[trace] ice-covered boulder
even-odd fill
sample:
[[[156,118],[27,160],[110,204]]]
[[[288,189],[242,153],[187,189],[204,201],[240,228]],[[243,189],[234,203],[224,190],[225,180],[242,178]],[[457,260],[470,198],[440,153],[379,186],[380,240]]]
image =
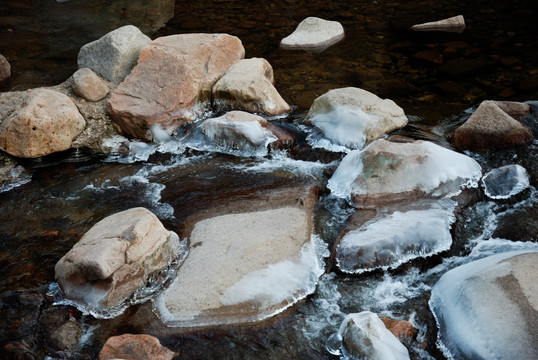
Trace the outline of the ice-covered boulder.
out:
[[[519,165],[508,165],[499,168],[493,169],[484,176],[482,180],[482,185],[487,196],[493,199],[506,199],[519,193],[530,186],[529,178],[525,168]]]
[[[429,304],[438,324],[439,330],[438,336],[441,349],[448,358],[463,359],[538,359],[538,353],[538,293],[538,252],[516,251],[494,255],[460,266],[444,274],[433,288]]]
[[[103,317],[109,317],[108,311],[120,305],[137,290],[145,286],[150,277],[167,268],[172,261],[179,256],[179,237],[173,232],[166,230],[157,217],[146,208],[133,208],[107,217],[95,224],[68,253],[59,260],[55,267],[55,279],[66,298],[73,301],[83,309]]]
[[[109,84],[88,68],[83,68],[76,71],[73,75],[73,83],[72,88],[74,93],[82,97],[88,101],[95,102],[101,100],[109,93],[110,89]]]
[[[407,348],[399,341],[397,337],[388,330],[377,314],[367,311],[350,314],[346,316],[339,329],[339,334],[342,340],[342,353],[346,359],[396,360],[402,360],[409,359],[409,354]]]
[[[426,257],[450,249],[452,242],[450,230],[455,218],[453,213],[456,205],[454,201],[447,199],[436,201],[430,201],[413,204],[389,213],[383,212],[361,226],[357,228],[347,226],[335,247],[335,259],[340,271],[357,274],[381,268],[382,269],[395,268],[404,263],[419,257]]]
[[[463,15],[458,15],[453,17],[437,21],[424,23],[415,25],[411,27],[411,30],[416,31],[434,31],[451,32],[462,33],[465,29],[465,23]]]
[[[334,195],[345,198],[350,198],[357,207],[378,205],[384,202],[397,202],[405,198],[420,197],[425,195],[444,196],[456,193],[465,185],[475,185],[481,177],[481,167],[475,160],[463,154],[442,147],[431,142],[423,141],[416,141],[412,143],[397,143],[380,139],[375,141],[364,149],[350,152],[342,161],[329,181],[328,186]]]
[[[360,149],[366,144],[378,138],[391,131],[405,126],[408,120],[401,108],[390,99],[382,99],[374,94],[359,88],[349,87],[332,90],[317,98],[312,104],[304,122],[315,126],[320,129],[331,142],[354,149]]]
[[[314,52],[320,52],[337,43],[344,38],[344,30],[341,24],[336,21],[330,21],[315,17],[308,17],[301,22],[293,33],[283,39],[280,44],[280,48],[287,50],[302,50]]]
[[[261,112],[269,116],[275,116],[285,114],[292,109],[280,95],[274,86],[274,79],[273,70],[268,61],[262,58],[251,58],[242,60],[235,64],[217,81],[212,90],[214,104],[218,109],[231,110],[242,110],[255,113]]]

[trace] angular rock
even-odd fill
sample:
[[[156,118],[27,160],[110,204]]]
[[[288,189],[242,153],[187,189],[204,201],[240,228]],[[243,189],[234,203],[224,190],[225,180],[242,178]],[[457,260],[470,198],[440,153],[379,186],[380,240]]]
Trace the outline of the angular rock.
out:
[[[350,152],[343,160],[329,181],[328,186],[332,193],[339,197],[350,198],[357,207],[379,206],[384,203],[393,203],[408,199],[427,196],[444,196],[459,192],[461,187],[476,183],[481,178],[481,167],[475,160],[463,154],[452,151],[430,142],[420,140],[413,143],[395,143],[380,139],[370,144],[367,148]]]
[[[438,339],[447,358],[484,359],[538,359],[538,327],[538,283],[535,278],[538,271],[538,252],[515,251],[495,255],[460,266],[445,273],[433,288],[429,304],[439,327]]]
[[[365,311],[358,313],[350,314],[346,316],[339,329],[339,333],[342,339],[342,352],[345,358],[360,359],[385,360],[400,360],[409,359],[409,354],[407,348],[387,329],[382,321],[376,314],[369,311]]]
[[[178,354],[161,345],[160,341],[156,338],[150,335],[140,334],[135,335],[131,334],[125,334],[118,336],[110,337],[103,346],[98,356],[98,360],[124,359],[125,360],[171,360]]]
[[[262,112],[269,116],[276,116],[284,114],[290,111],[290,107],[280,95],[274,86],[274,79],[273,70],[268,61],[262,58],[253,58],[251,59],[244,59],[233,65],[213,87],[213,100],[218,109],[229,109],[242,110],[250,112]]]
[[[80,50],[78,56],[78,64],[79,68],[89,68],[111,82],[118,83],[122,81],[130,73],[131,69],[135,66],[141,50],[151,39],[145,35],[136,27],[132,25],[126,25],[110,32],[99,39],[85,45]]]
[[[1,54],[0,55],[0,84],[6,80],[11,76],[11,67],[9,63],[5,57]]]
[[[499,101],[493,100],[494,103],[503,111],[512,117],[517,120],[528,115],[532,112],[530,105],[526,103],[509,101]]]
[[[201,220],[195,220],[189,235],[190,248],[188,256],[178,272],[176,278],[166,291],[156,299],[155,304],[162,322],[170,326],[191,327],[259,321],[279,313],[314,291],[322,269],[318,261],[311,237],[311,224],[312,212],[317,196],[314,188],[298,188],[293,190],[265,192],[259,200],[249,200],[233,203],[210,214],[202,214]]]
[[[348,87],[349,88],[334,89],[319,97],[312,104],[304,122],[315,126],[322,130],[325,136],[334,143],[354,149],[360,149],[366,144],[381,137],[386,133],[405,126],[408,121],[403,110],[390,99],[381,99],[377,96],[363,89]]]
[[[55,279],[66,297],[86,309],[90,309],[96,313],[104,313],[115,306],[120,305],[121,301],[129,297],[138,289],[144,286],[150,277],[166,268],[172,260],[176,258],[179,250],[178,238],[176,234],[165,229],[157,217],[145,208],[133,208],[110,216],[102,220],[92,227],[70,251],[58,261],[55,267]]]
[[[400,340],[411,340],[414,336],[414,330],[413,326],[409,321],[403,320],[397,320],[385,317],[379,317],[387,329]]]
[[[39,88],[23,92],[0,93],[0,149],[14,156],[28,158],[34,158],[69,149],[74,139],[84,130],[86,123],[84,119],[73,102],[68,96],[53,90]]]
[[[529,179],[526,169],[519,165],[508,165],[499,168],[493,169],[484,176],[482,180],[482,185],[487,196],[493,199],[506,199],[519,193],[531,185]]]
[[[244,57],[244,49],[238,37],[223,34],[184,34],[161,37],[151,42],[141,51],[139,61],[128,77],[113,91],[107,104],[107,110],[121,133],[127,136],[148,140],[152,139],[153,135],[149,130],[152,125],[158,124],[170,132],[186,122],[192,122],[208,108],[213,85],[230,67]]]
[[[532,133],[528,129],[502,110],[495,102],[487,100],[482,102],[478,108],[464,124],[455,130],[453,137],[454,145],[461,149],[473,149],[478,150],[518,146],[524,145],[530,143],[533,139]]]
[[[465,21],[463,15],[459,15],[453,17],[437,21],[420,24],[415,25],[411,27],[411,30],[418,31],[434,31],[451,32],[462,33],[465,29]]]
[[[301,22],[293,33],[281,40],[280,45],[281,48],[287,50],[302,50],[316,52],[320,52],[335,44],[344,38],[344,30],[341,24],[336,21],[330,21],[314,17],[308,17]]]
[[[74,93],[80,96],[89,101],[94,102],[101,100],[109,93],[110,89],[109,85],[89,68],[83,68],[76,71],[73,75],[73,84],[72,88]]]

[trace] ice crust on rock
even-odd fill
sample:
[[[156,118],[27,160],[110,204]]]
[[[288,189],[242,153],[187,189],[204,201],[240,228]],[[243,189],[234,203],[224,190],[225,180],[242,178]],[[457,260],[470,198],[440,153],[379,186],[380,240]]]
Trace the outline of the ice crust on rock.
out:
[[[492,199],[506,199],[519,193],[529,187],[529,178],[525,168],[519,165],[508,165],[499,168],[493,169],[484,176],[482,180],[482,185],[487,196]]]

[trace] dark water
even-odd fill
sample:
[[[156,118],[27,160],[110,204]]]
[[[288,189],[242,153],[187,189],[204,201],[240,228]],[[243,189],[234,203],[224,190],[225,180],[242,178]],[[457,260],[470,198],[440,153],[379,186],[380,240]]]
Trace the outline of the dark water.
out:
[[[194,211],[231,198],[247,197],[262,191],[314,178],[324,185],[333,167],[302,170],[299,165],[284,166],[277,161],[272,171],[242,171],[242,166],[253,167],[260,161],[226,155],[183,152],[157,155],[130,165],[101,158],[78,159],[69,153],[21,163],[33,180],[10,191],[0,193],[0,343],[7,359],[18,353],[32,354],[36,357],[94,359],[107,337],[128,332],[153,334],[184,359],[337,359],[326,350],[325,341],[336,330],[344,314],[368,309],[403,319],[414,319],[419,335],[408,345],[412,358],[444,358],[435,346],[436,327],[427,305],[430,289],[442,272],[460,262],[476,242],[492,236],[517,241],[537,241],[535,190],[527,190],[511,202],[491,203],[477,189],[471,206],[460,213],[453,230],[454,245],[449,253],[411,264],[385,275],[381,272],[352,277],[332,272],[323,276],[315,294],[278,317],[252,327],[223,326],[207,330],[164,329],[156,322],[149,303],[132,307],[115,320],[94,320],[66,307],[51,307],[52,299],[45,294],[54,277],[54,265],[93,224],[109,214],[135,206],[145,206],[158,214],[167,228],[182,233],[182,221]],[[314,99],[332,88],[356,86],[394,100],[413,120],[401,133],[416,138],[425,138],[449,146],[446,138],[429,132],[433,126],[444,131],[463,119],[462,112],[486,99],[526,101],[538,99],[538,33],[536,25],[538,2],[529,0],[507,2],[493,1],[289,1],[205,0],[193,2],[155,1],[101,1],[73,0],[61,3],[51,0],[3,0],[0,4],[0,52],[11,62],[13,75],[2,91],[60,84],[77,69],[76,58],[79,47],[122,25],[135,24],[151,37],[188,32],[226,32],[240,37],[246,50],[246,57],[265,57],[274,68],[277,89],[288,103],[298,108],[291,122],[300,120]],[[342,42],[318,54],[280,50],[278,44],[306,16],[316,16],[341,22],[347,34]],[[486,170],[510,163],[519,163],[528,170],[533,188],[538,186],[538,149],[536,144],[523,148],[473,155]],[[316,211],[316,229],[326,243],[333,243],[350,209],[323,194]],[[72,352],[62,352],[48,334],[59,327],[50,318],[65,318],[70,311],[88,339]],[[417,33],[407,29],[414,24],[459,15],[464,15],[468,27],[463,34]],[[291,156],[300,160],[329,162],[342,156],[301,150]]]

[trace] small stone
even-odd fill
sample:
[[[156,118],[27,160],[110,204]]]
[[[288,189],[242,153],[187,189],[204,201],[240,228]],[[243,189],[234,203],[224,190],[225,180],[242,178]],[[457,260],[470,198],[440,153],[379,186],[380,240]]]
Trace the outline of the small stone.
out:
[[[335,21],[329,21],[315,17],[308,17],[301,22],[293,33],[282,40],[280,44],[280,48],[287,50],[302,50],[316,52],[320,52],[335,44],[344,38],[344,30],[341,24]]]
[[[418,31],[434,31],[451,32],[462,33],[465,29],[465,23],[464,18],[461,14],[457,16],[453,17],[433,22],[431,22],[415,25],[411,27],[411,30]]]
[[[86,68],[82,68],[77,71],[73,74],[73,89],[74,93],[80,96],[89,101],[94,102],[101,100],[107,95],[110,89],[106,82],[102,79],[90,69]]]
[[[8,79],[11,75],[11,67],[9,63],[5,57],[1,54],[0,55],[0,83],[1,83]]]
[[[161,345],[160,341],[156,338],[150,335],[140,334],[135,335],[131,334],[124,334],[119,336],[115,336],[108,339],[99,353],[98,360],[124,359],[125,360],[171,360],[178,354]]]
[[[438,64],[442,64],[443,62],[443,55],[433,50],[423,50],[413,55],[414,58],[422,59],[423,60],[434,63]]]
[[[414,330],[413,326],[409,321],[403,320],[397,320],[385,317],[380,318],[388,330],[401,340],[406,340],[408,341],[412,339],[414,335]]]

